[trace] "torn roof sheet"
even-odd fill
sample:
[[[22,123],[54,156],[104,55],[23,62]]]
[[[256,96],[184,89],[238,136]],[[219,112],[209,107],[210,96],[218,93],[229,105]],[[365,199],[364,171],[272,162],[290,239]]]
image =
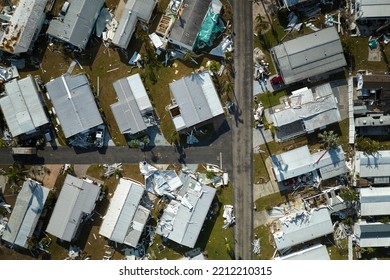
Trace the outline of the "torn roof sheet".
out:
[[[175,242],[188,247],[193,248],[195,245],[210,207],[215,195],[216,189],[200,184],[191,174],[187,174],[181,171],[180,176],[183,183],[183,187],[180,191],[180,196],[178,196],[177,200],[172,200],[166,208],[160,220],[155,232]]]

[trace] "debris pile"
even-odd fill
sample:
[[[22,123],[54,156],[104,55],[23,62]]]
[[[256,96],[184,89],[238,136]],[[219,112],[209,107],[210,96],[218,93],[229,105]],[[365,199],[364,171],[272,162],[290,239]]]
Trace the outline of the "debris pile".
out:
[[[78,247],[74,245],[70,245],[68,255],[69,259],[72,259],[73,260],[79,257],[80,257],[81,251],[82,250]]]
[[[5,217],[0,216],[0,237],[2,236],[8,222],[8,219]]]
[[[235,218],[233,210],[233,205],[224,205],[224,211],[223,215],[224,221],[223,228],[226,229],[230,226],[234,225],[235,223]]]
[[[256,238],[255,240],[254,238],[253,247],[253,253],[257,255],[259,255],[261,252],[260,242],[260,238]]]
[[[102,165],[104,166],[105,174],[103,175],[107,178],[111,177],[111,176],[116,173],[114,172],[123,171],[122,167],[122,163],[115,163],[111,165],[106,164]]]

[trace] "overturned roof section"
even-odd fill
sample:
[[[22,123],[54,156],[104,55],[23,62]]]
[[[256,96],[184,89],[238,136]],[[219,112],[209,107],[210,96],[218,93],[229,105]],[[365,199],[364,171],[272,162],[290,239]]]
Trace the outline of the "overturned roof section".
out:
[[[198,124],[211,119],[224,113],[223,109],[209,72],[205,71],[200,73],[195,73],[169,84],[170,89],[174,98],[174,106],[179,106],[180,114],[172,117],[176,130],[179,131],[186,128],[190,128]]]
[[[114,37],[112,41],[113,44],[122,48],[127,48],[130,41],[135,30],[138,20],[141,20],[147,23],[150,19],[155,6],[156,6],[156,0],[127,0],[127,2],[119,20],[119,24],[115,32]]]
[[[69,74],[65,74],[53,80],[52,80],[45,85],[55,110],[57,116],[60,122],[66,138],[67,138],[97,126],[103,123],[87,78],[83,73],[75,76],[70,76]]]
[[[274,233],[274,238],[277,249],[280,250],[286,249],[329,234],[333,232],[333,226],[329,212],[327,208],[320,208],[318,209],[314,209],[310,212],[303,211],[289,216],[284,217],[279,220],[280,226],[280,230]]]
[[[371,178],[390,177],[390,151],[386,150],[387,151],[379,151],[373,155],[369,155],[361,151],[357,151],[355,157],[355,172],[359,174],[360,178]]]
[[[374,19],[389,18],[390,16],[390,0],[356,0],[356,19]]]
[[[91,183],[68,174],[66,177],[48,225],[46,231],[51,234],[61,239],[69,242],[74,239],[81,221],[85,214],[91,214],[95,207],[95,203],[98,198],[100,191],[100,187]]]
[[[345,163],[345,157],[341,146],[327,152],[325,150],[312,154],[311,155],[307,145],[271,157],[274,173],[278,182],[279,182],[305,174],[319,169],[322,179],[324,180],[338,176],[347,173],[349,171]]]
[[[180,191],[179,195],[176,200],[172,200],[165,209],[157,226],[156,233],[161,235],[179,244],[192,248],[195,246],[197,240],[210,207],[215,195],[216,191],[215,189],[201,184],[190,175],[182,172],[179,176],[183,183],[183,187]]]
[[[145,225],[149,217],[150,211],[141,205],[142,198],[145,190],[143,186],[133,181],[121,178],[112,199],[111,199],[109,208],[103,220],[99,233],[100,234],[115,242],[128,245],[136,248]]]
[[[123,78],[114,82],[113,85],[117,95],[118,101],[110,106],[113,112],[115,119],[122,134],[129,133],[134,134],[145,130],[150,124],[148,119],[145,115],[152,112],[153,108],[150,101],[139,74],[135,74],[126,78]]]
[[[317,244],[317,245],[312,246],[303,250],[298,251],[287,255],[275,258],[275,260],[330,260],[330,257],[328,252],[326,246],[321,244]]]
[[[100,11],[104,4],[104,0],[67,0],[70,4],[65,15],[55,19],[51,20],[47,33],[48,35],[68,43],[81,49],[85,49],[88,42],[96,21],[99,15]]]
[[[5,84],[5,88],[6,96],[0,98],[0,106],[10,131],[13,137],[16,137],[22,134],[33,132],[41,126],[49,123],[49,121],[43,107],[42,101],[34,80],[31,76],[28,76],[20,80],[13,79]]]
[[[171,30],[169,38],[170,41],[183,45],[192,50],[194,44],[199,31],[201,29],[202,23],[205,17],[209,7],[211,0],[186,0],[179,13],[178,17],[174,23]]]
[[[354,226],[354,233],[357,239],[357,244],[361,247],[386,247],[390,246],[390,224],[385,224],[377,222],[375,223],[368,223],[364,220],[357,222]]]
[[[346,62],[338,33],[334,27],[330,27],[325,29],[287,41],[271,49],[275,61],[286,84],[291,84],[318,75],[338,69],[346,66]]]
[[[390,187],[378,187],[376,188],[364,188],[360,189],[360,204],[361,208],[360,211],[361,216],[373,216],[386,215],[390,215]]]
[[[26,248],[28,247],[28,239],[32,236],[45,203],[47,197],[49,193],[49,189],[45,188],[39,183],[30,179],[26,180],[23,185],[23,186],[17,197],[17,199],[8,223],[3,233],[2,239],[10,243]]]
[[[45,18],[44,10],[48,0],[20,0],[20,1],[14,12],[10,21],[0,39],[0,48],[5,51],[10,53],[17,54],[27,52],[33,42],[36,32],[39,31]]]

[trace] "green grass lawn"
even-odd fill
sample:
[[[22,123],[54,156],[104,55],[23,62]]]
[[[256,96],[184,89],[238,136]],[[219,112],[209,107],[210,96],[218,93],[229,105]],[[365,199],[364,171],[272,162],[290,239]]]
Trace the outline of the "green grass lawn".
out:
[[[272,93],[268,92],[257,95],[258,100],[262,102],[264,108],[269,108],[280,104],[280,98],[287,95],[285,91],[278,91],[280,92]]]
[[[254,235],[260,238],[260,243],[261,251],[260,255],[256,255],[255,254],[254,259],[261,260],[270,260],[274,254],[275,253],[275,249],[271,244],[272,236],[270,232],[270,229],[268,225],[263,225],[259,227],[254,229]]]

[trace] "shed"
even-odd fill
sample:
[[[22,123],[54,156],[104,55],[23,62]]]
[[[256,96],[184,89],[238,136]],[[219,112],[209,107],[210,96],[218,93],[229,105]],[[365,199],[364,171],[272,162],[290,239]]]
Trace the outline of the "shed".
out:
[[[45,85],[52,103],[63,130],[65,137],[68,138],[82,132],[84,132],[103,123],[100,113],[97,106],[87,78],[84,74],[79,74],[71,77],[68,73],[61,76],[50,81]]]
[[[28,243],[29,239],[33,234],[45,204],[45,202],[49,193],[49,189],[37,182],[31,179],[27,179],[24,183],[22,188],[17,197],[16,202],[8,223],[3,232],[2,239],[10,244],[19,246],[24,248],[28,248]]]
[[[104,0],[67,0],[70,4],[65,14],[51,20],[47,32],[48,35],[57,39],[63,41],[83,50],[86,46],[88,42],[93,29],[94,29],[96,21],[104,4]]]
[[[369,188],[360,188],[360,216],[371,216],[390,215],[390,187],[373,187]]]
[[[139,240],[150,214],[150,210],[141,205],[142,199],[145,192],[145,187],[131,180],[121,178],[118,184],[113,197],[110,202],[109,208],[105,216],[104,216],[102,225],[99,231],[100,234],[115,242],[128,245],[132,247],[137,247]]]
[[[157,2],[156,0],[126,0],[128,1],[120,0],[125,2],[125,6],[123,10],[119,19],[119,24],[115,32],[112,42],[115,45],[122,48],[127,48],[130,41],[135,30],[137,22],[140,20],[147,23],[150,19]]]
[[[14,54],[20,54],[29,51],[32,47],[41,29],[46,16],[45,9],[48,0],[20,0],[9,22],[7,22],[5,30],[1,31],[0,40],[0,48],[4,51]]]
[[[78,230],[81,223],[91,214],[95,207],[95,203],[97,200],[100,193],[100,187],[90,182],[78,178],[68,174],[65,179],[48,225],[46,231],[62,240],[70,242],[75,239]]]
[[[130,133],[133,134],[143,131],[148,127],[155,124],[152,114],[153,112],[153,108],[140,76],[139,73],[125,78],[120,79],[112,83],[117,94],[118,102],[111,105],[111,109],[114,115],[115,119],[122,134]]]
[[[329,27],[316,32],[293,39],[282,43],[272,48],[271,53],[278,69],[285,83],[286,84],[290,84],[327,73],[337,71],[342,71],[343,67],[346,66],[346,62],[340,39],[335,27]]]
[[[279,230],[274,233],[274,239],[276,246],[279,251],[319,238],[327,235],[333,233],[333,226],[328,208],[318,208],[316,209],[312,209],[311,212],[303,211],[279,219]]]
[[[34,132],[41,127],[49,123],[49,120],[44,109],[41,97],[36,85],[35,81],[30,75],[20,80],[13,79],[5,84],[5,96],[0,99],[0,106],[10,131],[14,138],[23,134],[29,134]]]
[[[209,72],[205,71],[200,73],[195,73],[189,76],[184,77],[170,84],[169,85],[173,98],[173,102],[170,108],[171,116],[176,129],[178,132],[198,125],[224,114],[224,110],[223,109]]]

